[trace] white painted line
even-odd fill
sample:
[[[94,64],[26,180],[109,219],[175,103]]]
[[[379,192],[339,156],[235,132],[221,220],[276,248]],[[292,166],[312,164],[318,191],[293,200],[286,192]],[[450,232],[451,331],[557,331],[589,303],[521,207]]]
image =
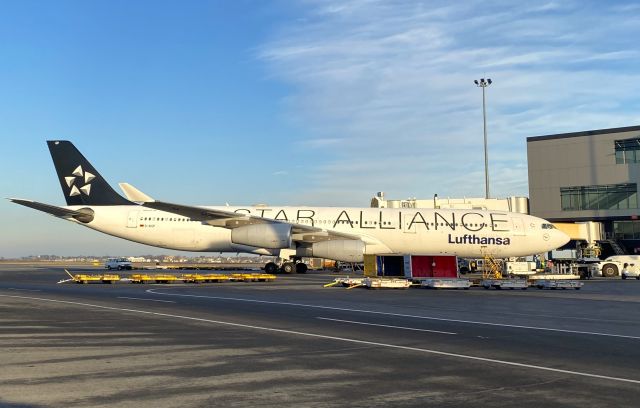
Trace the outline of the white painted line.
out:
[[[352,312],[359,313],[364,313],[388,316],[401,317],[451,322],[491,326],[546,331],[601,336],[640,340],[640,336],[634,336],[608,333],[572,330],[552,328],[536,326],[512,325],[503,323],[497,323],[467,320],[442,318],[419,315],[414,315],[386,312],[325,306],[286,302],[280,302],[238,298],[198,295],[180,294],[156,292],[154,289],[148,289],[146,292],[158,295],[188,297],[233,301],[256,303],[270,304],[301,307]]]
[[[370,323],[354,321],[337,319],[321,317],[317,317],[317,319],[324,320],[353,324],[362,325],[374,326],[381,327],[398,329],[415,331],[435,333],[442,334],[452,335],[456,335],[457,333],[441,331],[415,328],[399,326]]]
[[[4,330],[5,329],[9,330],[14,329],[44,329],[51,328],[51,326],[31,326],[25,325],[23,326],[0,326],[0,330]]]
[[[14,288],[7,288],[7,290],[21,291],[36,292],[40,292],[41,290],[28,289]]]
[[[177,303],[174,301],[162,300],[145,298],[129,297],[120,297],[119,295],[118,299],[128,299],[133,300],[152,301],[156,302],[173,303]]]
[[[640,380],[609,376],[554,368],[527,364],[495,359],[439,351],[435,350],[376,342],[354,339],[304,332],[236,323],[179,315],[141,310],[121,308],[92,304],[43,298],[32,297],[13,295],[4,295],[0,294],[0,297],[18,298],[73,305],[125,312],[135,313],[186,320],[210,323],[235,327],[279,333],[317,338],[359,344],[426,353],[450,357],[519,367],[573,375],[592,378],[596,378],[620,382],[640,384]]]

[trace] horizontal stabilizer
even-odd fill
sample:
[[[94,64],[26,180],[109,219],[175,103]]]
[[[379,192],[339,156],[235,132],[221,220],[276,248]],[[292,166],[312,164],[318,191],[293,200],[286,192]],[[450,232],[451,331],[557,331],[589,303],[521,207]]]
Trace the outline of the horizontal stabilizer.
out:
[[[147,202],[151,202],[155,201],[153,198],[147,195],[128,183],[118,183],[121,189],[127,198],[129,200],[133,202],[143,203]]]
[[[47,213],[57,217],[68,219],[72,218],[84,223],[92,222],[95,213],[89,208],[83,208],[79,210],[73,210],[65,208],[23,199],[9,198],[9,200],[15,203]]]

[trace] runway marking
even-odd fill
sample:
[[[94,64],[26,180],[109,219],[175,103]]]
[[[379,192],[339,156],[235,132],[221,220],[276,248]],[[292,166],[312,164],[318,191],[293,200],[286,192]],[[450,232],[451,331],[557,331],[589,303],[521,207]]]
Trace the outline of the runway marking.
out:
[[[7,290],[22,291],[37,292],[41,292],[41,290],[30,289],[12,288],[6,288]]]
[[[425,332],[429,332],[434,333],[452,335],[457,335],[457,333],[441,331],[424,329],[415,328],[399,326],[388,325],[371,323],[346,320],[337,319],[321,317],[317,317],[317,319],[324,320],[353,324],[375,326],[379,327],[392,328],[406,330]]]
[[[603,379],[620,382],[640,384],[640,380],[609,376],[583,372],[519,363],[510,361],[487,358],[428,349],[362,340],[289,330],[273,328],[207,319],[188,316],[142,310],[122,308],[78,302],[32,297],[13,295],[4,295],[0,294],[0,297],[5,297],[34,300],[96,308],[110,310],[143,314],[164,317],[223,325],[257,330],[301,336],[359,344],[373,346],[411,351],[464,359],[539,370],[585,377]]]
[[[123,297],[119,296],[118,299],[128,299],[133,300],[152,301],[156,302],[173,303],[177,303],[174,301],[162,300],[145,298],[129,297]]]
[[[372,314],[399,317],[451,322],[480,325],[524,329],[568,333],[612,337],[640,340],[640,336],[636,336],[606,333],[553,328],[534,326],[514,325],[503,323],[497,323],[467,320],[441,318],[429,316],[403,314],[397,313],[335,307],[286,302],[280,302],[250,299],[212,296],[202,295],[178,294],[157,292],[153,289],[148,289],[146,292],[158,295],[188,297],[235,301],[255,303],[260,303],[311,308]]]

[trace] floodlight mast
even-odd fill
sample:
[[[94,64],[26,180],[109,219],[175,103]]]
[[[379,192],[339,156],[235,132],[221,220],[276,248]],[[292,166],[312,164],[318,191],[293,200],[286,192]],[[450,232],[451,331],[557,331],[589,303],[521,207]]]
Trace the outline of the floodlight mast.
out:
[[[487,136],[486,110],[486,105],[485,88],[493,83],[490,78],[482,78],[479,80],[474,80],[474,82],[477,86],[482,88],[483,104],[483,117],[484,139],[484,151],[485,173],[485,198],[488,199],[490,198],[489,187],[488,159]]]

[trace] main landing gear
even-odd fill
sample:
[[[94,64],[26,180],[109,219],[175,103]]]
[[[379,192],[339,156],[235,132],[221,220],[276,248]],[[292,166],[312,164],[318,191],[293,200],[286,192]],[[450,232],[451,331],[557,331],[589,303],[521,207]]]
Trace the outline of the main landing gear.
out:
[[[308,268],[306,264],[299,259],[294,259],[291,261],[282,263],[280,267],[274,262],[270,262],[265,265],[265,273],[270,274],[274,274],[280,272],[288,274],[298,273],[301,274],[306,273]]]

